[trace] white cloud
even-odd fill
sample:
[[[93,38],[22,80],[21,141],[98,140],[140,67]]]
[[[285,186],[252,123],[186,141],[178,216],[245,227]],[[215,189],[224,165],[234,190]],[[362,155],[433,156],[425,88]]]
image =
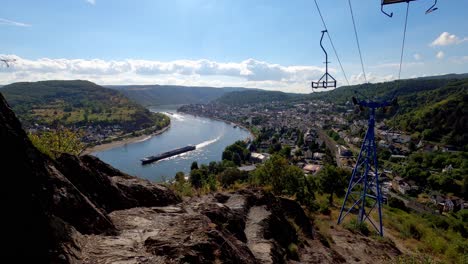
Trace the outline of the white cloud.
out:
[[[394,75],[390,74],[386,75],[379,75],[372,72],[366,73],[367,82],[373,83],[391,81],[396,79]],[[365,82],[363,73],[361,72],[358,74],[351,75],[350,82],[351,85],[363,83]]]
[[[458,64],[463,64],[468,63],[468,56],[455,56],[450,58],[450,62]]]
[[[93,5],[95,5],[95,0],[84,0],[87,2]]]
[[[2,18],[0,18],[0,25],[16,26],[21,27],[31,27],[31,25],[29,24],[24,23],[10,20]]]
[[[0,64],[0,79],[4,83],[23,81],[34,81],[52,79],[86,79],[101,84],[164,84],[191,85],[202,85],[219,87],[226,86],[240,86],[297,92],[310,92],[310,81],[320,78],[324,71],[324,67],[297,65],[289,66],[279,65],[253,59],[249,59],[239,62],[218,62],[204,59],[198,60],[178,60],[166,62],[150,60],[138,60],[130,59],[117,61],[96,59],[87,60],[81,59],[55,59],[45,58],[30,60],[14,55],[0,55],[0,57],[16,60],[8,69]],[[332,68],[329,73],[336,74],[336,70]]]
[[[310,83],[319,79],[324,74],[324,67],[309,65],[281,65],[257,60],[252,58],[237,62],[219,62],[205,59],[195,60],[182,60],[166,61],[129,59],[123,60],[79,59],[54,59],[48,58],[28,59],[13,55],[0,55],[0,57],[15,60],[8,69],[5,65],[0,64],[0,84],[5,84],[23,81],[35,81],[57,79],[67,80],[78,79],[89,80],[102,85],[133,84],[162,84],[197,86],[228,87],[247,87],[290,92],[311,93]],[[399,64],[395,63],[386,63],[368,67],[367,80],[371,82],[382,82],[394,80]],[[348,72],[350,84],[358,84],[364,82],[363,74],[356,72]],[[338,86],[346,85],[341,72],[334,68],[328,70],[338,80]],[[424,66],[424,62],[411,62],[404,64],[405,68],[417,69]]]
[[[418,61],[422,59],[422,55],[418,53],[415,53],[413,56],[415,60],[419,60]]]
[[[400,64],[396,62],[394,63],[383,63],[369,66],[369,68],[374,69],[398,69],[400,66]],[[409,62],[407,63],[403,62],[402,67],[406,68],[409,67],[414,67],[423,66],[426,65],[422,62]]]
[[[439,59],[443,59],[445,57],[445,53],[442,51],[440,51],[436,54],[436,58]]]
[[[454,45],[464,43],[462,42],[468,41],[468,37],[462,38],[459,37],[453,34],[451,34],[447,32],[444,32],[430,44],[431,47],[442,46]]]

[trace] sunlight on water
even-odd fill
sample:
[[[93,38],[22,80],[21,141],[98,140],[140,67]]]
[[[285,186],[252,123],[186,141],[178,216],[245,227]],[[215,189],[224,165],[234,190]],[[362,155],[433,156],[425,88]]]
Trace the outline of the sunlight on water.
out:
[[[177,120],[182,121],[184,120],[184,117],[181,115],[176,113],[172,113],[172,115],[169,114],[169,116]]]

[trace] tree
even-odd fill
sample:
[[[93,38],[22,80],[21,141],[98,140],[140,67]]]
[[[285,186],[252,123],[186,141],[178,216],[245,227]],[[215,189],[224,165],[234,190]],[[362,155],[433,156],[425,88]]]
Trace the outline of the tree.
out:
[[[238,153],[234,153],[232,161],[238,166],[240,166],[242,161],[242,160],[239,154]]]
[[[286,146],[282,148],[279,152],[279,154],[283,156],[284,157],[289,159],[291,156],[291,148],[288,146]]]
[[[243,172],[242,173],[239,169],[230,167],[231,168],[227,168],[222,172],[218,175],[218,179],[221,184],[223,187],[227,187],[235,183],[236,181],[241,180],[245,180],[246,176]]]
[[[202,186],[204,176],[202,171],[198,169],[193,169],[190,174],[190,182],[193,187],[197,188],[201,188]]]
[[[265,162],[262,166],[255,171],[253,175],[257,182],[261,184],[271,185],[274,193],[279,194],[283,194],[283,193],[291,195],[295,194],[298,191],[299,181],[302,180],[304,174],[300,169],[294,166],[290,166],[285,158],[279,155],[273,155],[270,159]]]
[[[319,190],[330,195],[329,198],[329,205],[331,206],[333,203],[333,195],[335,194],[340,196],[345,193],[344,188],[348,185],[347,178],[348,172],[340,168],[330,165],[326,165],[318,174],[318,182]]]
[[[197,161],[193,161],[191,165],[191,171],[199,168],[198,165]]]
[[[304,137],[300,130],[298,130],[298,135],[299,133],[297,144],[300,148],[304,143]]]
[[[180,171],[176,173],[175,178],[176,182],[180,183],[184,183],[185,181],[185,176],[183,172]]]
[[[231,160],[232,162],[233,157],[233,153],[229,150],[225,150],[224,152],[223,150],[222,156],[222,160]]]
[[[75,155],[79,155],[85,148],[85,144],[81,142],[82,132],[78,131],[73,131],[70,129],[62,127],[59,128],[35,134],[29,134],[29,137],[34,146],[42,152],[55,159],[63,153],[69,153]]]

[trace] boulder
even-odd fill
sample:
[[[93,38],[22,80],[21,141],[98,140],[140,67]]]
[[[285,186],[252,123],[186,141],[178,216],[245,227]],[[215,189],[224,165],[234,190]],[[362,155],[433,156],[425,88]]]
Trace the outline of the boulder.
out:
[[[131,200],[136,202],[133,207],[143,207],[160,206],[164,206],[181,202],[181,199],[174,192],[164,185],[151,183],[150,181],[142,179],[135,177],[131,177],[115,176],[110,179],[117,187],[121,191],[124,196]]]

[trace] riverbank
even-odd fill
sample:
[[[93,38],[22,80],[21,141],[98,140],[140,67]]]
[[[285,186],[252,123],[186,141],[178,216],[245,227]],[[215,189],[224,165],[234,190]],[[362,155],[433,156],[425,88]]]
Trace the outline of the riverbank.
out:
[[[97,145],[87,148],[83,151],[82,155],[90,154],[94,152],[98,152],[111,149],[117,147],[122,146],[128,144],[144,141],[151,138],[152,137],[163,133],[170,128],[171,124],[169,124],[169,125],[163,128],[152,133],[146,134],[141,135],[133,137],[126,137],[122,139],[113,141],[111,142]]]

